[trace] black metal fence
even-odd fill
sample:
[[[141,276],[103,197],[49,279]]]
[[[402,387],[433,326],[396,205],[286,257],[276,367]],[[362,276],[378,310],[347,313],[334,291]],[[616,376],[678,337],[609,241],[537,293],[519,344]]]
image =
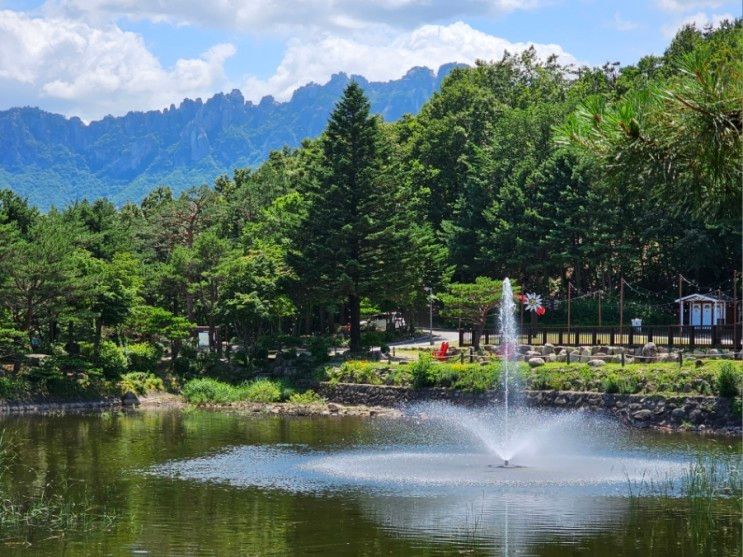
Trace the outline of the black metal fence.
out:
[[[539,345],[548,343],[565,346],[594,345],[625,346],[643,345],[648,342],[670,347],[681,347],[691,349],[695,347],[741,349],[741,340],[743,336],[743,322],[735,325],[691,326],[636,326],[570,327],[572,328],[551,326],[537,327],[528,327],[520,333],[518,341],[522,344]],[[492,330],[486,330],[481,333],[480,344],[500,344],[500,335]],[[472,330],[459,329],[459,346],[472,346]]]

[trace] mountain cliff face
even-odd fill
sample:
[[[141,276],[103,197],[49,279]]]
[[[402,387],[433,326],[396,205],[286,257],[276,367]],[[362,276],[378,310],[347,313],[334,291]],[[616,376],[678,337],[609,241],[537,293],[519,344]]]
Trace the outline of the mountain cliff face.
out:
[[[373,111],[389,122],[407,113],[416,113],[456,64],[447,64],[435,73],[427,68],[415,67],[400,79],[387,82],[369,82],[362,77],[337,73],[325,85],[309,84],[297,90],[289,101],[280,104],[271,97],[265,97],[257,104],[245,100],[239,90],[215,95],[206,101],[186,99],[177,107],[173,105],[163,111],[131,112],[121,117],[108,117],[86,124],[76,117],[70,118],[29,107],[0,111],[0,188],[10,188],[41,208],[60,206],[82,198],[108,197],[116,203],[139,200],[156,185],[168,185],[176,191],[211,181],[217,176],[238,167],[257,165],[274,149],[298,146],[303,139],[316,136],[324,129],[329,114],[347,83],[353,79],[361,84],[371,101]]]

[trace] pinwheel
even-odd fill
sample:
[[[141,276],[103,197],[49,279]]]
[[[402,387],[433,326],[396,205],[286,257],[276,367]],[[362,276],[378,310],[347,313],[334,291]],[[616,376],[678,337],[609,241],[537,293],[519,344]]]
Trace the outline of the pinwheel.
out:
[[[525,296],[523,303],[528,311],[537,312],[540,307],[542,307],[542,297],[535,293],[530,293]]]

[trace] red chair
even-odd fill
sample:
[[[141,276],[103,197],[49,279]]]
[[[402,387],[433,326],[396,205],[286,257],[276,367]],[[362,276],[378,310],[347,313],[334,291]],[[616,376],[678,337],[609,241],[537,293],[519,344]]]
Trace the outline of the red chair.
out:
[[[432,351],[432,356],[436,359],[440,361],[446,360],[449,344],[446,340],[441,345],[439,351]]]

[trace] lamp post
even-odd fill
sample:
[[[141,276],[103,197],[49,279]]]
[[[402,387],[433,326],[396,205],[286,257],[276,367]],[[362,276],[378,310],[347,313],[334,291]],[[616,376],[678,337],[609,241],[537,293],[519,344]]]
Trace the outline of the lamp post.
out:
[[[423,288],[428,293],[429,301],[429,343],[432,347],[434,343],[433,338],[433,328],[432,324],[433,308],[433,291],[431,285]]]

